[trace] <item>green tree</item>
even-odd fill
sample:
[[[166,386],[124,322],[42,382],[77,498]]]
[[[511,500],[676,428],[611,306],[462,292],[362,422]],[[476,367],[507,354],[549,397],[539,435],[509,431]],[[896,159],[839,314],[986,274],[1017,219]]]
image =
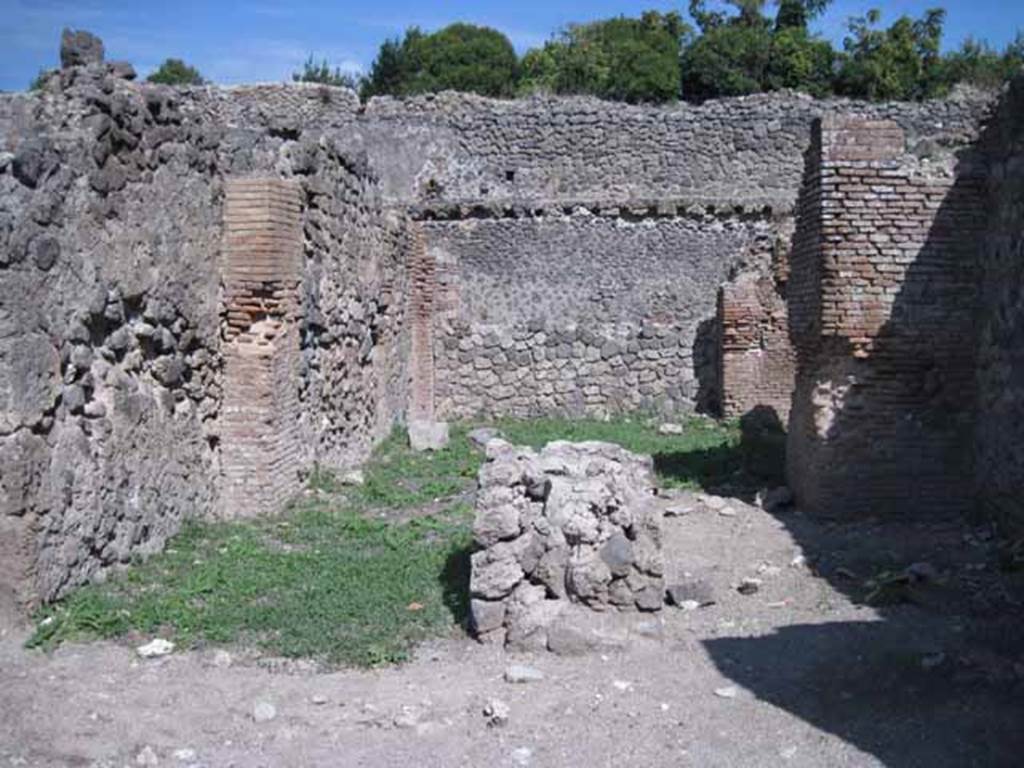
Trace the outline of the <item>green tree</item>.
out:
[[[311,53],[308,59],[304,62],[302,71],[293,73],[292,78],[293,82],[314,83],[347,88],[358,91],[361,85],[361,79],[356,75],[349,72],[344,72],[338,67],[331,69],[326,59],[317,63]]]
[[[367,77],[363,91],[366,96],[389,94],[399,96],[440,91],[449,89],[496,97],[508,97],[514,94],[518,63],[514,49],[507,37],[493,29],[457,23],[431,34],[424,34],[417,28],[408,29],[403,40],[388,40],[382,45]]]
[[[206,82],[197,69],[186,64],[183,60],[175,58],[167,58],[156,71],[149,75],[147,79],[149,82],[170,85],[201,85]]]
[[[679,62],[682,41],[692,33],[678,13],[663,14],[651,11],[636,18],[619,17],[585,24],[571,25],[556,38],[540,48],[530,50],[523,58],[519,88],[520,93],[543,92],[596,95],[601,98],[638,103],[660,103],[678,98],[680,89]]]
[[[874,100],[917,100],[937,96],[943,88],[942,63],[939,51],[945,14],[943,9],[929,9],[918,21],[902,15],[887,30],[876,27],[881,17],[879,10],[870,10],[865,16],[851,19],[848,26],[850,33],[844,40],[844,54],[836,82],[837,91],[845,95]]]
[[[961,82],[987,89],[997,88],[1012,77],[1024,67],[1024,31],[1019,31],[1014,42],[1010,43],[1001,54],[984,42],[969,38],[963,42],[959,50],[951,52],[943,58],[943,81],[948,87]]]
[[[809,33],[806,27],[807,22],[826,8],[831,0],[781,0],[774,20],[764,15],[765,0],[730,0],[737,12],[732,16],[719,11],[708,11],[703,0],[690,0],[690,12],[702,32],[683,52],[681,63],[683,96],[697,101],[715,97],[741,95],[783,88],[797,89],[817,96],[827,95],[831,90],[835,54],[830,43]]]

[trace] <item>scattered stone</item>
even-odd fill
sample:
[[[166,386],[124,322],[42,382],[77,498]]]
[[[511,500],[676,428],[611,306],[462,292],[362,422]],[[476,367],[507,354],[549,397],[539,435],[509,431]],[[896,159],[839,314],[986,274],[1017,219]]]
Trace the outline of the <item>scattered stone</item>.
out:
[[[782,486],[772,489],[764,489],[758,493],[756,499],[757,505],[767,512],[773,513],[781,509],[792,505],[794,498],[792,491],[786,486]]]
[[[321,694],[315,694],[310,697],[310,703],[316,706],[322,706],[328,704],[328,698]]]
[[[172,642],[162,638],[156,638],[150,642],[136,648],[136,653],[143,658],[153,658],[165,656],[173,652],[176,645]]]
[[[752,595],[758,593],[763,583],[761,579],[750,577],[745,577],[740,583],[737,588],[738,592],[743,595]]]
[[[255,723],[264,723],[269,722],[275,719],[277,715],[277,711],[275,705],[268,701],[262,700],[255,703],[252,710],[252,717]]]
[[[212,666],[219,668],[227,668],[231,666],[233,662],[233,658],[230,652],[221,649],[214,652],[211,659]]]
[[[733,507],[727,505],[723,507],[718,510],[718,514],[723,517],[735,517],[737,513]]]
[[[680,504],[673,504],[665,508],[665,515],[668,517],[680,517],[688,515],[694,511],[694,507],[692,505]]]
[[[697,496],[698,501],[708,508],[714,511],[719,511],[726,507],[728,503],[726,499],[720,496],[703,494]]]
[[[485,448],[490,441],[501,438],[501,434],[498,429],[490,427],[480,427],[470,431],[467,436],[471,443],[481,448]]]
[[[411,420],[408,425],[408,431],[410,446],[412,450],[420,452],[441,450],[447,446],[449,441],[449,427],[447,422],[439,422],[423,420]]]
[[[727,686],[715,689],[714,694],[720,698],[735,699],[738,695],[738,689],[734,686]]]
[[[356,469],[345,472],[340,479],[340,483],[344,486],[361,486],[365,484],[365,476],[362,470]]]
[[[664,423],[659,426],[657,431],[661,435],[672,436],[684,434],[684,429],[681,424],[673,423]]]
[[[701,607],[701,603],[695,600],[683,600],[676,605],[685,611],[691,611],[699,609]]]
[[[543,672],[539,670],[525,665],[513,664],[506,669],[504,675],[505,682],[514,683],[525,683],[538,682],[544,680],[545,676]]]
[[[177,749],[173,754],[174,758],[182,762],[189,762],[195,760],[197,756],[197,754],[195,750],[189,748]]]
[[[494,697],[483,707],[483,714],[489,726],[503,726],[509,721],[510,715],[510,707],[503,701]]]
[[[629,681],[619,680],[614,680],[612,683],[613,687],[622,692],[625,692],[629,690],[633,687],[633,683]]]
[[[512,751],[511,756],[514,763],[520,766],[527,766],[531,762],[533,751],[527,747],[519,747]]]
[[[412,706],[403,706],[402,711],[393,718],[393,725],[398,728],[407,729],[416,728],[420,723],[422,719],[423,713],[418,707]]]
[[[691,579],[668,586],[666,590],[666,597],[669,604],[684,608],[684,603],[694,602],[698,605],[710,605],[715,602],[714,593],[709,583],[700,579]]]
[[[135,757],[135,763],[139,766],[157,766],[159,763],[159,759],[152,747],[147,745],[142,748]]]

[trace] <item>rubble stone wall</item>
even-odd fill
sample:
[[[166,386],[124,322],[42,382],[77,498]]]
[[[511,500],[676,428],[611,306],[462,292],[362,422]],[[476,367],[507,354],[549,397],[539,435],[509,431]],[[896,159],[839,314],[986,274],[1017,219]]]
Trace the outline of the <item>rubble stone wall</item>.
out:
[[[983,515],[1002,520],[1018,531],[1024,531],[1024,406],[1024,78],[1023,74],[1006,95],[985,143],[991,162],[988,193],[990,218],[981,249],[979,334],[977,344],[977,396],[975,432],[975,487]]]
[[[0,96],[0,602],[23,606],[60,596],[72,587],[137,556],[158,550],[186,518],[247,514],[279,508],[310,463],[345,465],[360,460],[404,411],[407,388],[404,345],[406,217],[384,209],[375,178],[362,158],[343,152],[331,138],[282,126],[276,115],[240,108],[246,99],[225,98],[234,108],[230,119],[197,106],[195,91],[133,83],[111,65],[97,63],[60,70],[37,95]],[[273,274],[244,275],[261,245],[243,232],[235,247],[225,237],[225,184],[239,178],[267,188],[289,181],[287,269]],[[265,241],[279,247],[281,211],[264,205]],[[276,431],[274,424],[290,436],[268,453],[250,431]],[[272,354],[265,360],[237,355],[243,337]],[[255,494],[236,494],[239,482]]]
[[[749,265],[766,260],[774,238],[775,224],[759,214],[718,217],[705,213],[680,216],[676,213],[631,222],[615,212],[607,215],[582,210],[568,216],[560,213],[521,219],[480,219],[424,222],[431,258],[436,265],[438,298],[434,318],[437,411],[443,418],[463,418],[479,414],[528,416],[554,413],[596,416],[641,410],[671,412],[690,410],[716,377],[713,341],[708,335],[717,286]]]

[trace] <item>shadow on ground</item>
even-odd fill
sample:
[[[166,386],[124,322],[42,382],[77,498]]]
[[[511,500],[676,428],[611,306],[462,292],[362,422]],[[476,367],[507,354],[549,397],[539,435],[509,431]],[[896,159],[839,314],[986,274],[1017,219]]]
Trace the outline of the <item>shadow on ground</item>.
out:
[[[740,419],[741,438],[738,445],[723,445],[708,449],[655,453],[653,457],[656,472],[673,484],[696,484],[705,492],[736,497],[752,502],[757,491],[765,487],[776,487],[784,483],[786,432],[774,409],[759,405]]]
[[[1024,575],[1003,563],[996,527],[971,523],[974,469],[970,464],[974,435],[965,403],[970,401],[973,350],[969,341],[948,361],[936,340],[958,334],[967,338],[974,330],[970,272],[976,253],[949,258],[975,246],[952,235],[966,230],[958,205],[976,192],[977,178],[964,173],[937,212],[926,243],[908,269],[889,318],[875,340],[871,355],[900,361],[896,372],[858,359],[858,389],[835,415],[829,438],[844,437],[844,452],[820,463],[846,461],[861,480],[865,500],[877,485],[898,490],[886,516],[873,519],[870,505],[844,504],[866,509],[854,519],[837,523],[784,511],[776,514],[804,553],[813,573],[856,604],[871,600],[873,621],[828,622],[828,608],[816,612],[823,622],[791,625],[759,637],[719,637],[703,643],[720,671],[764,701],[792,713],[892,767],[1024,766]],[[814,386],[797,387],[794,414],[813,414]],[[807,456],[815,461],[832,449],[827,438]],[[761,413],[753,421],[769,425],[770,415]],[[770,434],[766,426],[751,434]]]

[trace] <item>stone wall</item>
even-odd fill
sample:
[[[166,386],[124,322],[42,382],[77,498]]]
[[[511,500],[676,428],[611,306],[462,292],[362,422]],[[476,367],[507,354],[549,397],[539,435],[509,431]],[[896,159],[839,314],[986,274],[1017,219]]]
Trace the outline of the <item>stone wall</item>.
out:
[[[760,292],[756,319],[745,310],[757,331],[732,330],[727,354],[716,348],[722,330],[713,297],[719,286],[744,272],[762,275],[771,269],[771,244],[790,232],[814,117],[856,111],[894,119],[908,133],[910,148],[922,156],[971,141],[990,102],[984,98],[917,104],[869,105],[842,101],[820,102],[786,93],[663,108],[632,107],[579,98],[505,102],[452,93],[404,100],[372,99],[345,141],[361,148],[381,174],[384,194],[422,220],[439,292],[432,321],[434,378],[416,391],[432,391],[438,418],[555,413],[602,415],[639,410],[727,412],[733,416],[762,403],[785,415],[792,385],[792,353],[787,340],[780,286]]]
[[[855,382],[886,381],[875,423],[894,453],[919,451],[922,471],[935,478],[946,457],[931,418],[971,399],[976,385],[992,405],[1014,373],[1014,257],[1019,251],[1014,185],[997,181],[983,294],[1005,310],[990,313],[979,378],[966,376],[958,325],[972,290],[952,260],[972,226],[974,188],[941,159],[975,139],[990,102],[970,98],[922,104],[860,105],[779,94],[663,108],[634,107],[578,98],[505,102],[453,94],[361,104],[349,90],[307,85],[171,88],[133,82],[129,68],[96,61],[54,73],[38,93],[0,96],[0,591],[22,603],[51,598],[141,553],[155,551],[189,517],[278,509],[309,465],[343,466],[357,461],[406,413],[429,419],[489,414],[604,414],[641,409],[679,411],[723,405],[730,414],[764,403],[783,410],[788,355],[778,301],[784,292],[793,297],[788,322],[807,373],[793,420],[809,446],[825,434],[811,414],[858,413]],[[226,183],[287,191],[288,269],[250,282],[241,277],[251,242],[224,240]],[[833,158],[805,180],[814,117],[852,113],[893,122],[907,140],[888,147],[898,158]],[[1014,402],[999,400],[1003,421],[979,423],[977,455],[1012,462]],[[867,451],[867,425],[848,443],[827,439],[808,464],[827,470]],[[891,489],[897,475],[870,458],[844,488],[869,481]],[[794,205],[802,193],[790,280],[772,262],[793,228]],[[268,433],[281,444],[273,472],[255,459]],[[265,205],[262,220],[274,242],[278,214]],[[1007,173],[1015,172],[1016,143],[1002,156]],[[828,207],[841,203],[853,213],[835,218]],[[723,283],[721,320],[716,323],[716,291]],[[1015,489],[992,482],[993,495],[1004,497]],[[260,488],[254,477],[278,478]]]
[[[572,214],[553,213],[530,217],[424,222],[430,255],[437,266],[438,297],[434,320],[437,411],[442,418],[463,418],[478,414],[538,415],[555,413],[596,416],[641,410],[679,411],[692,409],[703,387],[711,387],[716,374],[708,318],[713,315],[715,288],[737,271],[768,257],[775,225],[760,214],[720,216],[695,211],[629,220],[617,209],[602,213],[579,208]]]
[[[306,460],[328,467],[347,467],[364,460],[376,442],[388,434],[409,406],[410,344],[407,320],[413,234],[403,212],[387,209],[382,202],[378,180],[362,158],[348,156],[331,138],[314,134],[291,146],[289,162],[303,193],[304,274],[302,288],[299,397],[299,422],[304,444],[310,448]]]
[[[17,97],[0,136],[5,155],[0,168],[0,534],[0,599],[27,603],[56,596],[110,566],[158,548],[185,518],[211,509],[215,493],[214,423],[220,408],[222,359],[217,341],[221,192],[212,170],[222,159],[220,139],[182,116],[171,93],[156,89],[145,93],[100,66],[62,71],[40,97]]]
[[[849,118],[823,120],[799,222],[810,230],[797,233],[789,289],[790,329],[799,359],[787,454],[790,481],[800,503],[811,510],[834,515],[927,512],[942,508],[964,510],[970,506],[970,457],[964,435],[969,434],[974,392],[973,315],[976,307],[975,250],[984,219],[981,186],[984,165],[971,153],[925,161],[904,154],[904,133],[894,122]]]
[[[1018,532],[1024,531],[1024,345],[1024,78],[1022,74],[1008,92],[985,138],[985,147],[991,160],[989,180],[989,224],[981,249],[979,335],[977,345],[977,397],[975,432],[975,486],[982,513],[1007,523]]]
[[[590,98],[537,98],[505,102],[465,94],[446,93],[403,100],[375,97],[366,106],[356,135],[383,177],[384,192],[394,200],[432,208],[448,204],[502,208],[514,205],[635,203],[641,205],[673,200],[705,205],[791,208],[796,200],[813,120],[825,114],[857,113],[896,121],[907,133],[911,148],[925,152],[935,146],[959,144],[977,133],[977,121],[992,99],[988,96],[922,103],[871,104],[841,100],[819,101],[790,92],[653,108],[605,102]]]
[[[250,107],[253,90],[223,95],[220,113],[201,107],[219,94],[215,89],[174,89],[130,82],[116,66],[96,63],[65,69],[51,77],[39,95],[0,96],[0,602],[25,605],[58,597],[69,588],[161,546],[186,518],[276,511],[313,462],[343,466],[361,459],[405,409],[404,316],[404,216],[384,211],[377,185],[364,160],[342,152],[322,134],[304,136],[280,122],[291,102],[270,100],[265,114]],[[292,179],[288,268],[279,274],[244,275],[260,245],[244,230],[224,241],[225,181],[231,179]],[[277,243],[279,213],[264,206],[267,242]],[[270,357],[236,355],[245,337],[255,350],[272,349]],[[251,431],[276,432],[276,457]]]

